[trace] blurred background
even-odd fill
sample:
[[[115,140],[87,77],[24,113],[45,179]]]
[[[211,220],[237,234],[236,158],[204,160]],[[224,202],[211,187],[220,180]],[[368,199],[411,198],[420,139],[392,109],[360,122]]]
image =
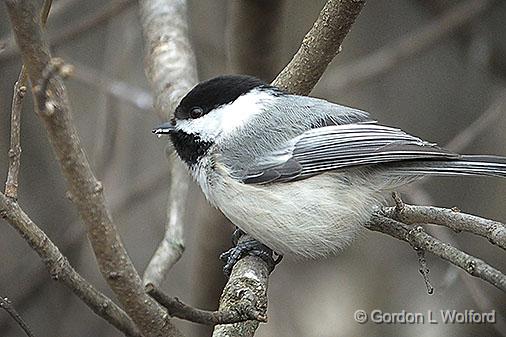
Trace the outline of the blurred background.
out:
[[[342,49],[311,95],[370,111],[375,119],[461,152],[506,155],[506,24],[506,1],[369,0],[344,43]],[[75,66],[74,75],[67,81],[75,122],[96,174],[104,184],[106,197],[129,254],[141,274],[163,235],[168,193],[168,162],[165,156],[166,141],[155,138],[150,131],[159,121],[152,108],[152,99],[143,68],[143,40],[136,1],[54,0],[46,31],[54,54]],[[427,257],[435,293],[428,296],[415,253],[407,244],[379,233],[368,232],[341,255],[321,261],[295,261],[286,257],[270,278],[268,323],[260,326],[256,336],[313,336],[324,337],[356,335],[381,336],[505,336],[506,295],[499,290],[430,255]],[[270,81],[293,56],[326,1],[319,0],[189,1],[190,29],[201,81],[223,73],[246,72]],[[0,221],[0,296],[9,297],[37,336],[121,336],[62,285],[52,280],[39,258],[6,222]],[[108,295],[113,296],[99,272],[78,215],[65,194],[65,184],[28,94],[22,116],[22,155],[19,203],[36,223],[40,225],[82,275]],[[192,186],[185,222],[186,251],[162,287],[169,294],[198,307],[215,310],[224,282],[218,254],[230,246],[231,225],[216,211],[209,208],[197,187]],[[473,178],[433,178],[401,191],[406,202],[452,208],[506,222],[506,180]],[[13,87],[21,66],[3,3],[0,12],[0,172],[6,177],[9,142],[9,118]],[[388,312],[435,312],[446,309],[486,311],[496,310],[497,324],[357,324],[352,315],[358,309]],[[426,226],[434,235],[506,271],[505,252],[479,237]],[[0,336],[11,337],[24,335],[4,311],[0,311]],[[190,336],[210,336],[210,329],[177,320],[177,325]]]

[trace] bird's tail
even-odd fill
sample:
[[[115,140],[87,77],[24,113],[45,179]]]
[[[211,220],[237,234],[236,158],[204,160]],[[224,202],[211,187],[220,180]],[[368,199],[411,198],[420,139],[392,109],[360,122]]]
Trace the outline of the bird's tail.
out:
[[[389,172],[400,175],[413,176],[435,175],[442,176],[468,175],[475,176],[489,176],[506,178],[506,157],[486,155],[463,155],[456,159],[434,160],[425,160],[405,161],[396,163],[389,168]]]

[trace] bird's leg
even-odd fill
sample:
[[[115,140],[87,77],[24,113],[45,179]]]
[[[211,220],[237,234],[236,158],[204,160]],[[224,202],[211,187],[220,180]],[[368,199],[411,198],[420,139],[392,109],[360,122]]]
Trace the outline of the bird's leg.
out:
[[[237,227],[232,235],[233,247],[220,255],[220,259],[225,262],[225,266],[223,268],[224,274],[229,277],[234,266],[242,257],[249,255],[259,257],[267,263],[269,269],[269,273],[273,271],[275,266],[281,261],[283,255],[278,255],[274,258],[274,252],[268,247],[255,239],[252,238],[240,241],[239,239],[246,233]]]

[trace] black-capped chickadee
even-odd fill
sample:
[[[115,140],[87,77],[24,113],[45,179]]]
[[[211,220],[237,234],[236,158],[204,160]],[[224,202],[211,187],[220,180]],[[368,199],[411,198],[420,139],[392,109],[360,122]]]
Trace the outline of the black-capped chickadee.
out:
[[[178,156],[187,166],[208,200],[239,228],[278,253],[313,258],[338,252],[350,243],[382,202],[384,193],[428,175],[473,175],[506,177],[506,157],[461,155],[446,150],[395,128],[384,126],[372,120],[366,112],[315,98],[290,94],[252,77],[235,75],[218,77],[198,84],[184,97],[175,111],[173,119],[153,130],[154,134],[169,134]]]

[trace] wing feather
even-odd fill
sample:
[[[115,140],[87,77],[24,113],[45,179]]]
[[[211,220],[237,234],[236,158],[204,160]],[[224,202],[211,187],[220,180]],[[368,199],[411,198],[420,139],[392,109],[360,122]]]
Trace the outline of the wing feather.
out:
[[[249,168],[245,174],[239,178],[245,183],[265,184],[272,182],[284,182],[302,179],[331,170],[335,170],[360,165],[369,165],[419,159],[434,159],[457,158],[459,155],[446,151],[435,144],[424,141],[417,137],[410,135],[399,129],[380,125],[371,122],[328,126],[309,130],[277,150],[259,159],[257,167]]]

